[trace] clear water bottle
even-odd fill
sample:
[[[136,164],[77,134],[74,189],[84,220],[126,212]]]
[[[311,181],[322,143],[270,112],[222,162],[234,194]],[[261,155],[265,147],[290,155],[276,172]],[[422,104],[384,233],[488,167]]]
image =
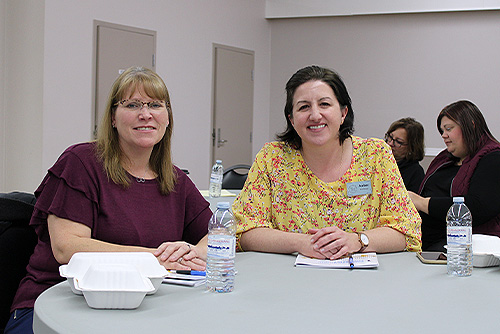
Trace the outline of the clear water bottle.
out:
[[[216,162],[213,166],[211,170],[210,182],[209,187],[209,197],[215,198],[220,197],[221,193],[223,174],[223,168],[222,161],[220,160],[216,160]]]
[[[208,227],[208,245],[207,254],[206,277],[206,284],[207,290],[217,292],[233,292],[235,271],[234,266],[236,239],[236,227],[233,216],[229,209],[229,202],[217,202],[217,209],[214,213]]]
[[[449,275],[460,276],[469,276],[472,274],[473,264],[472,237],[472,217],[469,209],[464,203],[464,197],[453,197],[453,204],[448,211],[446,220],[447,222],[447,271]]]

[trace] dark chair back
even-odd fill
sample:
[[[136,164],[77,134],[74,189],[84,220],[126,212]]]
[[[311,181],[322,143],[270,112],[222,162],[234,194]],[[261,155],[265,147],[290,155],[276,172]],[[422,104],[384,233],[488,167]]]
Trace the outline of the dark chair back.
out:
[[[13,192],[11,193],[0,193],[0,333],[2,333],[10,316],[10,308],[15,294],[21,279],[26,275],[26,267],[32,254],[37,241],[37,236],[34,230],[29,224],[34,207],[36,197],[32,194],[19,192]]]
[[[251,166],[243,164],[239,164],[230,167],[224,170],[223,176],[222,187],[224,189],[237,189],[241,190],[243,187],[248,175],[248,172]],[[243,172],[237,172],[241,170]]]

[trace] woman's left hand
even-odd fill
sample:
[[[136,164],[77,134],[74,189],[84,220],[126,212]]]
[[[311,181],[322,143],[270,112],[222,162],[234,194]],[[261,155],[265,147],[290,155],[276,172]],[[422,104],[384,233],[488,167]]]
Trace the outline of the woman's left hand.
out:
[[[323,254],[327,259],[334,260],[353,253],[358,252],[361,246],[359,242],[357,234],[346,232],[335,226],[318,229],[310,229],[309,233],[313,235],[311,241],[315,250]]]
[[[165,242],[161,244],[153,254],[155,255],[163,266],[168,269],[183,270],[205,270],[206,264],[205,260],[201,256],[204,254],[198,247],[182,241],[176,242]]]

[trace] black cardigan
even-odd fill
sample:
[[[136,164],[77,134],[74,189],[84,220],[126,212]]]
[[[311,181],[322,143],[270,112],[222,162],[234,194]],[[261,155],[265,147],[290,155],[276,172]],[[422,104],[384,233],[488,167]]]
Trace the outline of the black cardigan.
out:
[[[397,162],[397,163],[406,188],[408,190],[417,193],[419,189],[420,185],[424,178],[424,171],[421,165],[416,161],[401,160]]]
[[[471,178],[468,191],[465,195],[465,202],[472,214],[472,218],[473,230],[477,227],[490,221],[500,213],[500,175],[498,171],[500,167],[500,151],[495,151],[486,155],[479,161]],[[430,198],[428,210],[430,214],[420,212],[422,220],[422,246],[423,250],[434,250],[433,244],[443,245],[446,244],[446,214],[453,202],[451,192],[451,185],[448,184],[450,191],[447,197],[440,194],[434,195],[428,191],[435,183],[442,182],[446,176],[448,168],[437,169],[433,176],[428,178],[422,190],[422,195]]]

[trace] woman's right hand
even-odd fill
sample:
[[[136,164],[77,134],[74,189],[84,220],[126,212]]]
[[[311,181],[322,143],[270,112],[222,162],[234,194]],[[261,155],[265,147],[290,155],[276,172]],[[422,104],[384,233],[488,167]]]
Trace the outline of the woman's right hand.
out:
[[[310,229],[308,233],[313,234],[311,241],[313,248],[331,260],[335,260],[356,252],[360,249],[360,244],[358,240],[357,234],[344,231],[336,226],[330,226],[319,229]]]
[[[168,261],[163,261],[158,258],[158,260],[162,266],[163,265],[166,269],[177,270],[189,270],[204,271],[206,268],[206,262],[198,258],[195,258],[191,260],[185,260],[184,258],[180,258],[178,261],[174,261],[166,260]]]
[[[163,242],[153,254],[157,257],[159,262],[167,269],[182,270],[198,270],[202,271],[205,270],[206,264],[205,260],[201,257],[204,253],[198,247],[182,241],[176,242]]]
[[[240,238],[240,242],[241,248],[245,251],[254,251],[289,254],[297,252],[305,256],[321,259],[325,259],[326,257],[318,251],[314,250],[313,245],[311,242],[311,235],[308,234],[284,231],[265,227],[260,227],[251,229],[243,233]]]
[[[296,237],[301,239],[299,243],[298,253],[299,253],[307,257],[315,258],[320,259],[327,259],[328,257],[326,256],[318,250],[314,248],[314,244],[312,241],[312,235],[310,234],[297,233],[293,232],[287,232],[289,233],[293,233],[292,237]]]

